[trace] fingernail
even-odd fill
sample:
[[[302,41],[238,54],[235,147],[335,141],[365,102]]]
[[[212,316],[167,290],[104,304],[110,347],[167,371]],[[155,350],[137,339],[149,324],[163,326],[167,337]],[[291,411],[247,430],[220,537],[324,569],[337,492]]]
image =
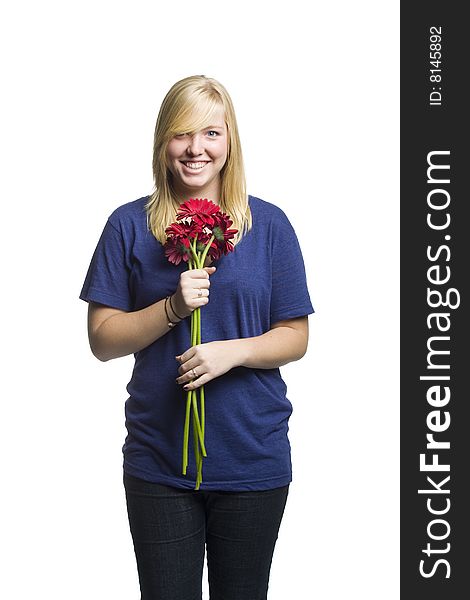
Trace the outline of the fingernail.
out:
[[[189,389],[189,385],[188,387],[187,385],[182,388],[186,391],[190,390]]]

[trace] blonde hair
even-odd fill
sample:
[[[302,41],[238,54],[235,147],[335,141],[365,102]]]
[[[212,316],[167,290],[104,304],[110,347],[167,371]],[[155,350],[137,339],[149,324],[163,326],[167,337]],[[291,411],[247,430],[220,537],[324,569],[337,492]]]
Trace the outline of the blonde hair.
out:
[[[252,226],[252,216],[249,208],[241,147],[233,104],[227,91],[217,80],[200,75],[184,78],[173,85],[164,98],[158,116],[155,129],[153,155],[153,171],[155,188],[145,206],[147,214],[147,225],[157,240],[163,244],[166,239],[165,228],[175,221],[176,213],[179,203],[173,188],[171,177],[167,163],[167,147],[170,140],[178,133],[192,133],[212,125],[213,114],[223,105],[228,133],[228,149],[226,162],[220,173],[221,181],[221,197],[217,199],[208,199],[217,203],[225,213],[229,215],[233,222],[232,228],[238,229],[238,233],[232,241],[235,245]]]

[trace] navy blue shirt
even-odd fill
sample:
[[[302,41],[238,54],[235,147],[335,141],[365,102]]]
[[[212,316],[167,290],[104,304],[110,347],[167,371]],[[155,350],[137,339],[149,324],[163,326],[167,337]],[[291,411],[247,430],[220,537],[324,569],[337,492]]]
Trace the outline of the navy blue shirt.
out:
[[[218,269],[211,275],[210,302],[201,308],[201,341],[206,342],[258,336],[266,332],[278,321],[307,315],[314,312],[307,287],[304,264],[296,234],[284,212],[277,206],[249,195],[253,225],[232,252],[213,263]],[[287,485],[292,479],[288,423],[292,410],[279,369],[257,369],[237,367],[205,384],[206,413],[205,440],[207,455],[204,459],[201,490],[263,490]],[[127,386],[129,396],[125,404],[127,436],[123,447],[124,470],[131,475],[153,482],[181,488],[194,488],[196,471],[191,438],[187,475],[183,477],[181,470],[186,391],[177,382],[179,364],[175,358],[190,347],[190,318],[186,318],[150,345],[137,353],[131,379]],[[176,266],[165,257],[163,246],[146,227],[145,197],[120,206],[109,216],[92,258],[80,295],[83,300],[96,302],[127,311],[139,310],[175,292],[181,272],[187,269],[186,262]]]

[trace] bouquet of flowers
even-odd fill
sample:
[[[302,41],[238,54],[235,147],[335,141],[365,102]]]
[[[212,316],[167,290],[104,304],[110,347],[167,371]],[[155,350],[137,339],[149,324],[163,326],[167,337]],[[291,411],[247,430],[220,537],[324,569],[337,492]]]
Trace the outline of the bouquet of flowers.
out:
[[[167,239],[164,245],[165,254],[170,262],[177,265],[182,261],[187,262],[189,269],[203,269],[207,255],[216,260],[232,251],[234,247],[230,240],[237,233],[237,229],[230,229],[232,222],[227,214],[223,213],[218,205],[206,199],[191,199],[180,205],[176,215],[177,221],[166,228]],[[199,489],[202,478],[202,459],[207,456],[204,442],[205,424],[205,407],[204,384],[198,388],[186,392],[186,408],[183,437],[183,450],[182,473],[186,475],[188,463],[188,447],[191,412],[192,408],[192,417],[194,450],[197,472],[195,490]],[[201,343],[201,313],[200,308],[196,308],[191,315],[191,347]],[[199,403],[197,396],[199,390]]]

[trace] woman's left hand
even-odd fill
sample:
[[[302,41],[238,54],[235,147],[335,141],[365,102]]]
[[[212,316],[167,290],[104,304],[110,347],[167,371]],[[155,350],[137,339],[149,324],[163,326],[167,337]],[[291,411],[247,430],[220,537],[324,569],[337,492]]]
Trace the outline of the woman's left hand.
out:
[[[177,383],[183,385],[185,390],[193,390],[205,384],[211,380],[225,373],[237,365],[236,358],[236,354],[231,344],[231,340],[224,340],[222,341],[215,341],[199,344],[191,347],[181,355],[176,356],[176,360],[182,364],[177,371],[180,375],[176,380]]]

